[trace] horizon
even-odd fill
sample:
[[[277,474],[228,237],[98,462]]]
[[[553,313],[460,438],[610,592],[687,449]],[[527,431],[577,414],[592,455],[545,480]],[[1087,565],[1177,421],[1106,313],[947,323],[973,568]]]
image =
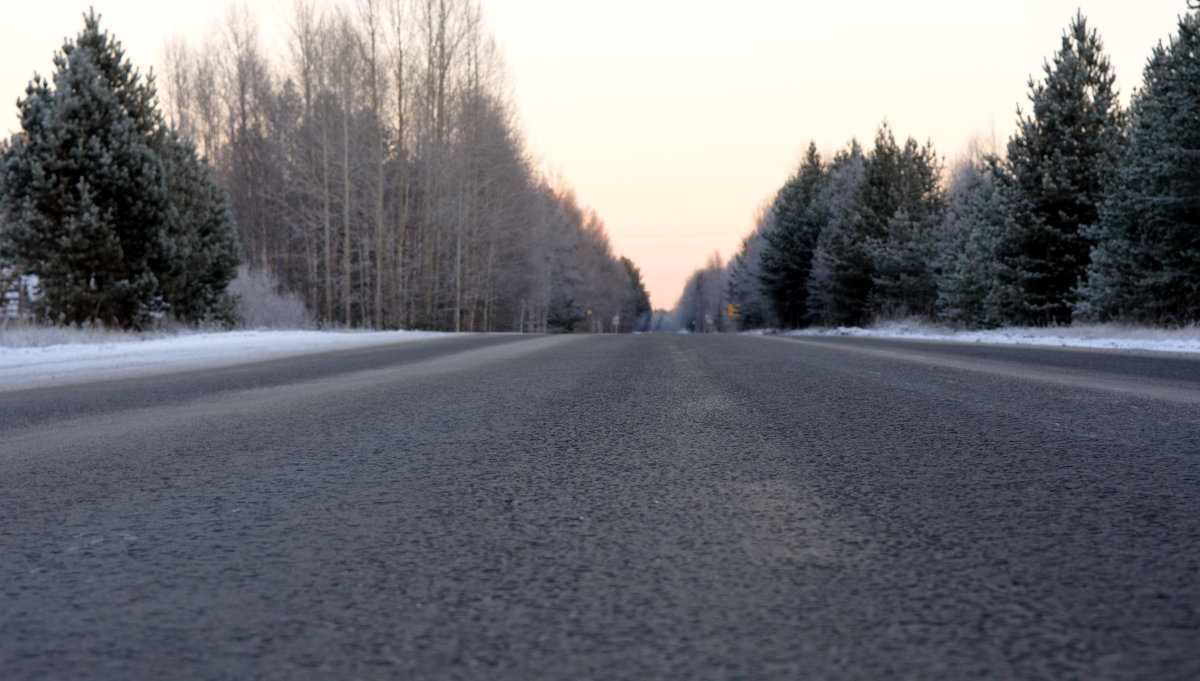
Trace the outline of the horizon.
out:
[[[967,7],[944,0],[900,8],[881,2],[848,8],[790,6],[759,0],[733,14],[671,0],[646,7],[628,0],[617,0],[600,7],[571,7],[547,0],[482,3],[486,20],[506,59],[514,105],[530,152],[544,173],[557,173],[604,222],[615,252],[628,257],[640,268],[656,310],[675,306],[687,277],[714,252],[727,259],[753,227],[753,214],[785,181],[812,139],[825,157],[854,137],[868,146],[881,122],[887,119],[898,139],[930,140],[948,166],[976,138],[989,138],[1002,147],[1015,126],[1017,106],[1025,104],[1029,77],[1039,80],[1077,6],[1099,33],[1112,64],[1123,103],[1127,103],[1153,47],[1173,35],[1177,17],[1188,10],[1183,0],[1160,0],[1135,7],[1120,2],[1019,2],[1001,9]],[[80,30],[87,3],[52,1],[10,10],[24,30],[0,49],[0,98],[7,97],[11,108],[0,129],[15,129],[15,105],[35,71],[49,74],[52,54]],[[144,0],[119,0],[95,7],[139,70],[160,72],[165,42],[177,34],[195,43],[226,14],[226,6],[187,6],[156,14]],[[278,2],[250,2],[274,56],[282,11]]]

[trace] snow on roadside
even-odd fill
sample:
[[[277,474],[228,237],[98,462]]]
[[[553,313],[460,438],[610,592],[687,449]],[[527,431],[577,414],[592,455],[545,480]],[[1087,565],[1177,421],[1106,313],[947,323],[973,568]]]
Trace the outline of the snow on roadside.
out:
[[[5,347],[0,343],[0,391],[68,384],[111,378],[121,378],[207,367],[223,366],[331,350],[356,348],[445,337],[446,333],[411,331],[366,332],[283,331],[236,331],[230,332],[185,334],[140,340],[129,340],[129,335],[118,335],[114,341],[49,345],[41,347]]]
[[[1067,327],[1013,327],[980,331],[955,330],[948,327],[912,322],[884,322],[870,328],[844,327],[833,329],[807,329],[785,332],[789,335],[814,336],[849,336],[1017,345],[1026,345],[1183,353],[1200,353],[1200,326],[1176,330],[1108,324],[1074,325]]]

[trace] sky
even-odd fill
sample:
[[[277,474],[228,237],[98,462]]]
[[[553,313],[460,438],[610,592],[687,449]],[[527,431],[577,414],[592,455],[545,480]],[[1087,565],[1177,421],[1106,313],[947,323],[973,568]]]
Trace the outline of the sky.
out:
[[[1027,102],[1028,81],[1059,46],[1062,33],[1079,8],[1101,34],[1124,100],[1140,82],[1142,68],[1154,45],[1172,35],[1186,0],[1007,0],[1003,2],[860,0],[848,3],[802,0],[741,0],[737,3],[702,0],[482,0],[486,16],[507,59],[512,90],[529,148],[545,170],[562,176],[605,222],[615,250],[640,266],[655,308],[673,307],[689,274],[715,252],[727,259],[754,225],[755,212],[787,179],[811,139],[828,155],[854,137],[869,145],[881,121],[889,121],[898,138],[928,140],[951,163],[974,138],[1003,145],[1014,129],[1017,105]],[[82,27],[81,15],[93,4],[138,66],[157,66],[166,40],[177,35],[196,41],[225,13],[221,2],[165,3],[146,0],[43,0],[7,4],[0,12],[8,29],[0,48],[0,131],[17,128],[15,103],[35,71],[49,73],[53,51]],[[247,0],[268,37],[287,0]]]

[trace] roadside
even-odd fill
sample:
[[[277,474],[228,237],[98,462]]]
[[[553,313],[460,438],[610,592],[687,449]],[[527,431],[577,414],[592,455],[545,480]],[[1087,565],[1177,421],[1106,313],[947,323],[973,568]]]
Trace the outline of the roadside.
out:
[[[883,322],[868,328],[848,327],[794,330],[780,333],[784,335],[807,336],[844,336],[947,341],[1010,345],[1029,345],[1049,347],[1066,347],[1182,353],[1200,353],[1200,327],[1177,329],[1166,329],[1108,324],[1073,325],[1066,327],[1012,327],[980,331],[958,330],[949,327],[918,322],[906,321],[902,322]],[[761,330],[746,332],[755,335],[766,335],[774,332]]]
[[[313,331],[280,331],[271,330],[197,333],[157,337],[139,337],[135,334],[101,334],[63,339],[76,341],[40,346],[7,347],[0,342],[0,391],[59,385],[111,378],[123,378],[190,369],[221,366],[335,350],[359,348],[447,337],[455,334],[418,331],[354,332]]]

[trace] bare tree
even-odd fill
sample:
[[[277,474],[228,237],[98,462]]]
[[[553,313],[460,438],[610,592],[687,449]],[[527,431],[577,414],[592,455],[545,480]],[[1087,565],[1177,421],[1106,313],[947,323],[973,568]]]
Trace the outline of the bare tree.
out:
[[[476,0],[355,0],[324,6],[317,0],[292,0],[285,68],[277,68],[263,55],[254,21],[245,5],[232,7],[217,38],[195,48],[178,41],[168,47],[168,87],[173,97],[171,114],[214,160],[219,178],[228,188],[244,249],[253,268],[266,269],[282,288],[300,292],[325,325],[389,327],[404,326],[460,330],[543,330],[571,321],[577,307],[610,317],[623,303],[629,274],[613,254],[599,217],[582,207],[565,184],[540,178],[527,154],[506,89],[505,69]]]

